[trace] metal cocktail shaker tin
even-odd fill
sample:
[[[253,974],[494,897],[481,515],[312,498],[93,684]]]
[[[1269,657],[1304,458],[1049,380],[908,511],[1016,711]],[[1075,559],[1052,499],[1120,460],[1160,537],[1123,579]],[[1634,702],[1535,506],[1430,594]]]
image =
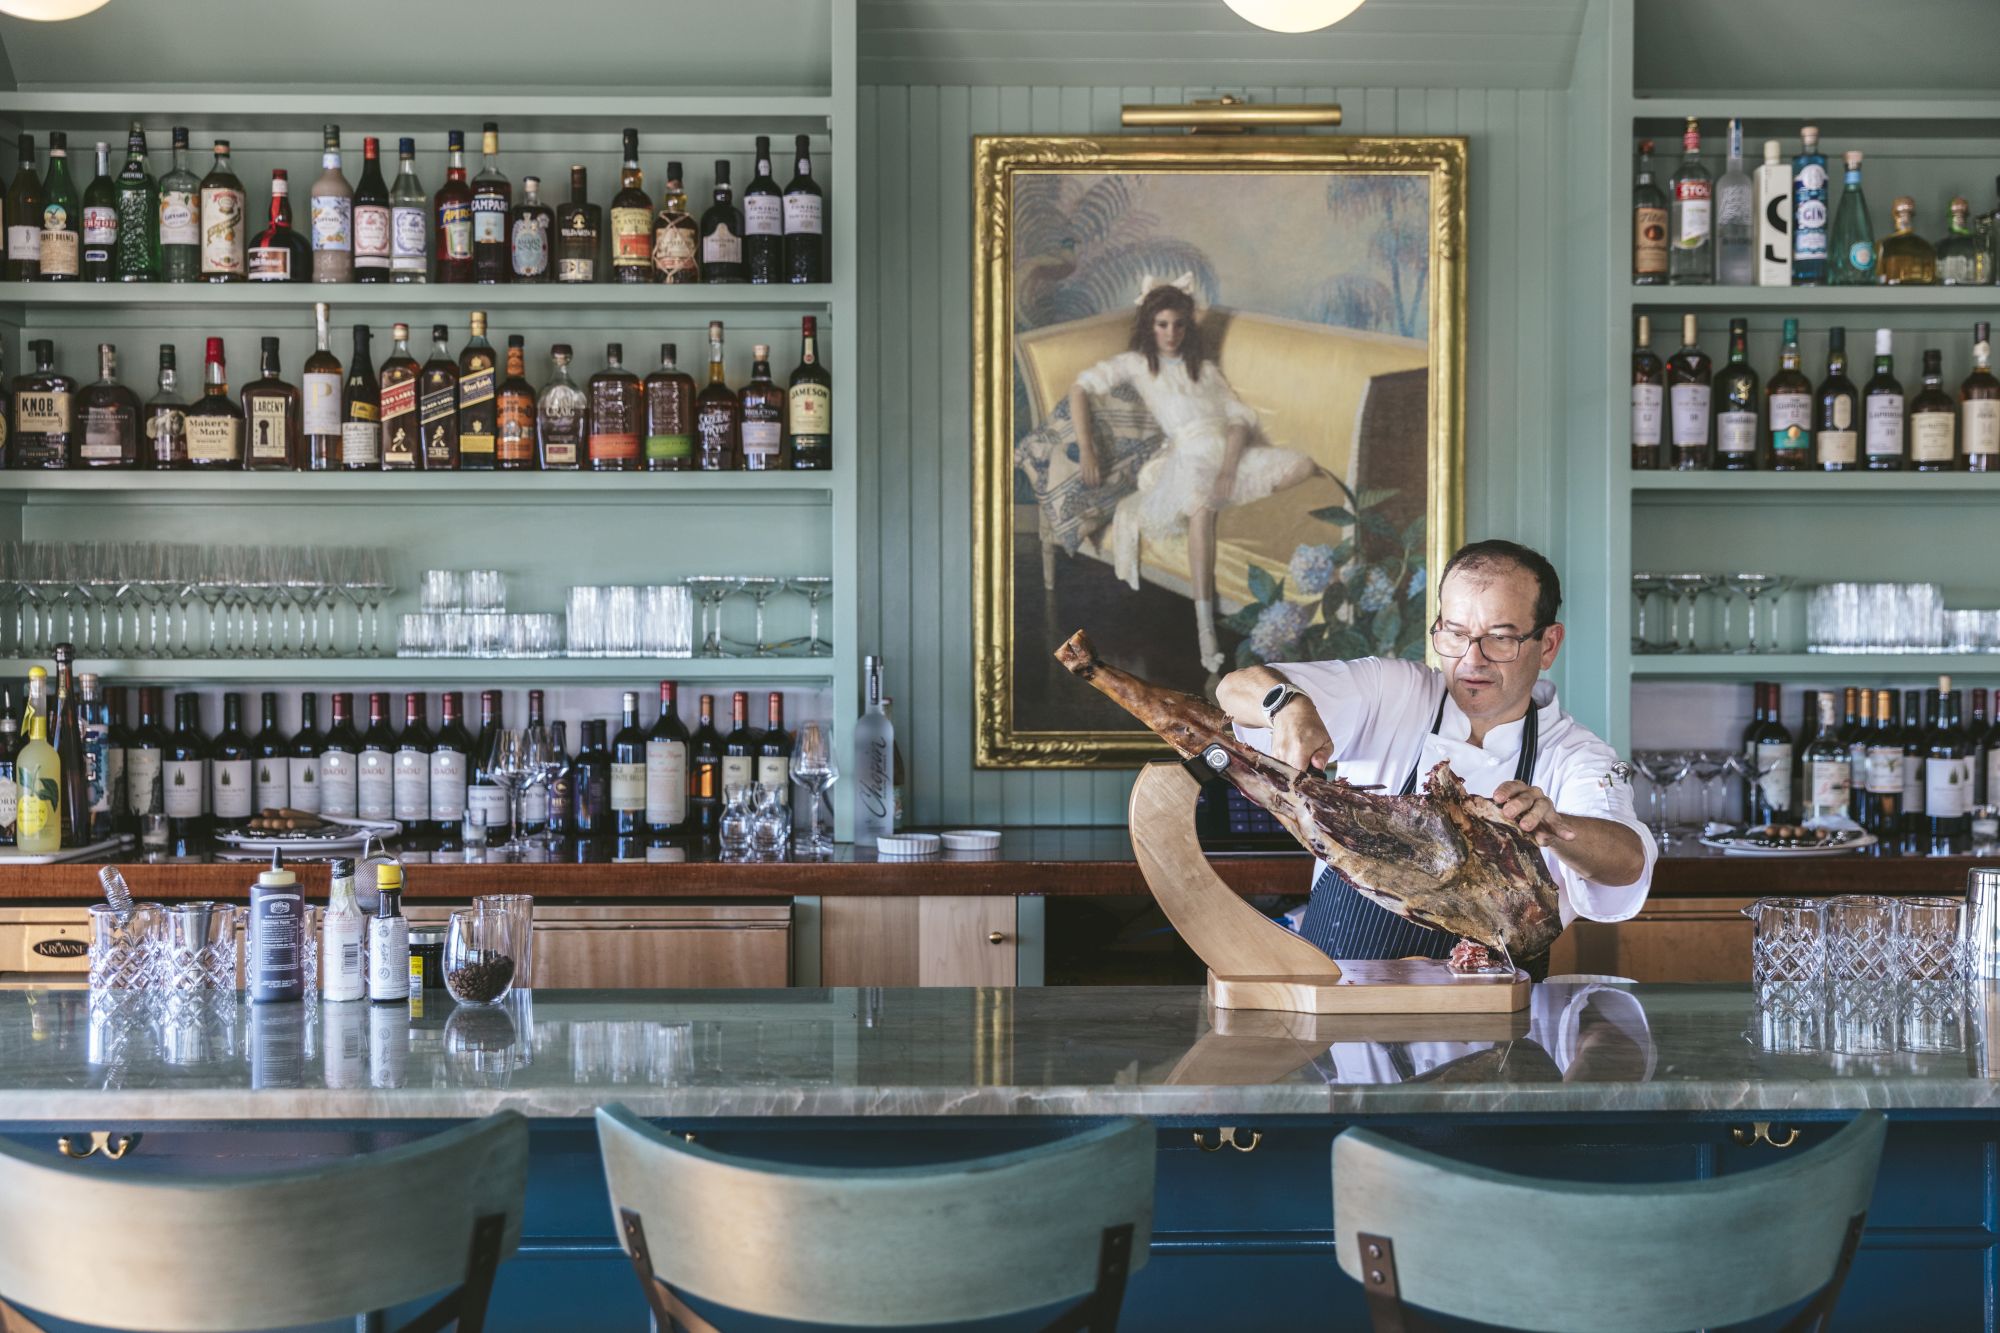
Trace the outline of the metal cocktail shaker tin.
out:
[[[1968,871],[1966,898],[1967,941],[1971,976],[1976,980],[2000,980],[2000,866],[1976,866]]]

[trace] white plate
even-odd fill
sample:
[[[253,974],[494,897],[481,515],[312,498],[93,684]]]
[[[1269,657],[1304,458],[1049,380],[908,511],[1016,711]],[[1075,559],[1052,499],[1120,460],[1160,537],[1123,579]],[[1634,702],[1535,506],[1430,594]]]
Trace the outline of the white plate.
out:
[[[998,831],[982,829],[947,830],[941,835],[944,848],[954,851],[989,851],[998,849],[1002,838]]]
[[[1727,855],[1769,858],[1821,858],[1847,854],[1875,845],[1879,840],[1872,834],[1864,833],[1854,839],[1831,846],[1786,848],[1767,847],[1751,844],[1734,837],[1700,838],[1701,845],[1721,850]]]
[[[877,835],[876,848],[879,855],[901,857],[920,857],[934,855],[941,847],[940,839],[936,834],[919,833],[896,835]]]
[[[310,854],[339,851],[360,851],[369,839],[381,840],[394,837],[402,831],[402,826],[394,821],[364,820],[321,816],[342,831],[329,830],[318,834],[290,836],[233,832],[218,833],[215,840],[233,851],[269,853],[274,850]]]

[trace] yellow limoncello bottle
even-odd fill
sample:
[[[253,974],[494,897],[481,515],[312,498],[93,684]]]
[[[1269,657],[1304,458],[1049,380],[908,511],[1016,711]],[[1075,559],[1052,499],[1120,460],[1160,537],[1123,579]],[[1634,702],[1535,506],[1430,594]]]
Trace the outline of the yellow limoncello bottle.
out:
[[[27,741],[17,755],[16,764],[18,793],[17,828],[17,850],[23,853],[48,853],[60,850],[61,826],[59,816],[60,786],[60,762],[56,751],[46,740],[46,714],[37,714],[30,720]]]

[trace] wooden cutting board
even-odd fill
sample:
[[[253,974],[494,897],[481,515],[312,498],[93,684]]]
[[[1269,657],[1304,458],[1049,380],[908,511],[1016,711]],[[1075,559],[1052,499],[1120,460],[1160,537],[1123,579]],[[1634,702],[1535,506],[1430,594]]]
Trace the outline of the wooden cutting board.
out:
[[[1297,976],[1220,976],[1210,970],[1207,989],[1213,1005],[1223,1009],[1280,1010],[1317,1014],[1507,1013],[1527,1007],[1533,982],[1519,969],[1509,977],[1456,977],[1442,960],[1402,959],[1398,960],[1339,960],[1340,975],[1337,979]]]

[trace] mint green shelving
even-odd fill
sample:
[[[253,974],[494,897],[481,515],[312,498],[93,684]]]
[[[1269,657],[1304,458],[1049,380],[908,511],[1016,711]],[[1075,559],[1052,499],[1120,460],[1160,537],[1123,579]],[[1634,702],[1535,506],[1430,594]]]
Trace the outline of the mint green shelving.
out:
[[[125,684],[264,684],[338,686],[358,691],[402,685],[469,683],[530,686],[597,683],[630,685],[650,674],[684,682],[717,683],[830,685],[838,674],[836,658],[541,658],[473,659],[469,658],[167,659],[120,660],[85,657],[77,667]],[[33,660],[0,660],[0,677],[23,678]]]

